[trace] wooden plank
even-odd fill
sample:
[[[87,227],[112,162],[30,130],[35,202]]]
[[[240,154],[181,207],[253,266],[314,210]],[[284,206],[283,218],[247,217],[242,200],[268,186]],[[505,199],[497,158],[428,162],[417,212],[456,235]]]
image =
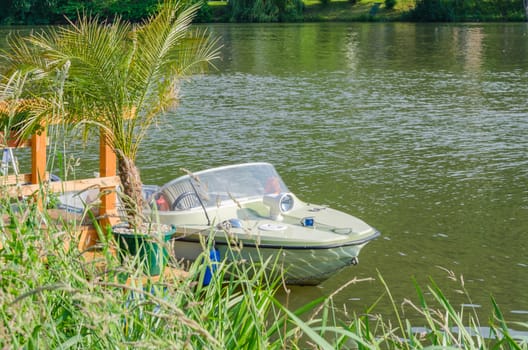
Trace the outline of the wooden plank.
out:
[[[0,183],[3,185],[12,185],[23,184],[27,184],[31,182],[32,174],[19,174],[17,175],[11,175],[1,176],[0,179]]]
[[[49,191],[56,192],[66,192],[81,191],[90,188],[114,188],[120,184],[120,180],[118,176],[111,176],[105,177],[87,179],[68,181],[49,182],[42,184],[37,184],[18,186],[9,186],[6,193],[10,196],[30,196],[41,189],[41,187]]]
[[[173,283],[187,279],[191,276],[189,272],[180,268],[169,266],[165,266],[163,269],[163,275],[158,275],[150,276],[143,274],[132,276],[128,276],[126,281],[123,286],[132,286],[145,285],[148,283],[158,283],[161,279],[165,283]],[[81,255],[86,263],[93,266],[98,270],[104,273],[107,267],[106,257],[102,251],[97,249],[84,250],[86,251],[81,250]],[[115,250],[110,250],[110,252],[113,256],[117,256],[118,252]],[[119,282],[117,279],[112,282]]]
[[[68,181],[50,182],[50,189],[56,192],[65,191],[63,192],[78,191],[85,190],[89,188],[114,188],[120,184],[120,180],[118,176],[112,176],[108,177],[104,177],[84,179]]]

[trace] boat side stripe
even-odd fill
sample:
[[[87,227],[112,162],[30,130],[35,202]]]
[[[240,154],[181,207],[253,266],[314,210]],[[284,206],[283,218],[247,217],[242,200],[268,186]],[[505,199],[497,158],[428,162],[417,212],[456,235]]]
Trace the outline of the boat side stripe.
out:
[[[243,245],[249,247],[272,249],[295,250],[309,250],[330,249],[340,247],[360,245],[364,244],[380,236],[380,232],[375,229],[375,233],[371,236],[364,239],[351,242],[344,244],[323,245],[319,246],[284,246],[280,245],[260,244],[256,244],[244,242]],[[196,242],[196,240],[183,237],[179,238],[175,239],[179,241],[190,242]],[[214,245],[223,245],[227,246],[230,243],[216,240]]]

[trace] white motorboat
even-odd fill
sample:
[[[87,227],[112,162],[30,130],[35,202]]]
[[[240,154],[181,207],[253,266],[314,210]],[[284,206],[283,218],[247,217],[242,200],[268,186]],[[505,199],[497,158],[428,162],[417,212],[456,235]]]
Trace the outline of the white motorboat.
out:
[[[286,282],[292,284],[318,284],[346,266],[357,264],[359,252],[367,243],[380,235],[378,231],[361,220],[351,215],[320,205],[306,203],[290,192],[272,165],[265,163],[247,163],[216,168],[185,175],[160,186],[144,186],[144,193],[152,207],[145,213],[149,215],[156,215],[160,222],[173,225],[177,228],[173,243],[175,257],[194,260],[204,252],[204,241],[211,237],[222,258],[233,259],[243,259],[248,262],[260,262],[272,258],[283,269]],[[242,249],[229,249],[234,244]]]

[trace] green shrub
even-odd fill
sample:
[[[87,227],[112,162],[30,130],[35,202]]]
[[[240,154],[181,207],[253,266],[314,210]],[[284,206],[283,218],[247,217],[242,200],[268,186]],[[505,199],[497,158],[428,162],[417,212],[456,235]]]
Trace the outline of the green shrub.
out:
[[[265,0],[229,0],[227,9],[229,20],[232,22],[274,22],[297,21],[302,19],[303,4],[302,0],[273,0],[269,1]]]

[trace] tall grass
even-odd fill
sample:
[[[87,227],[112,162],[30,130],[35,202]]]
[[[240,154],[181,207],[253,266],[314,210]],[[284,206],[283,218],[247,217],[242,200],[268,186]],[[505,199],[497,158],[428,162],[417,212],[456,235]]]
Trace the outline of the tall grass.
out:
[[[41,212],[29,201],[9,201],[3,195],[0,199],[0,240],[2,247],[0,251],[0,348],[55,349],[120,349],[125,348],[154,349],[413,349],[417,348],[440,349],[527,349],[526,341],[515,339],[497,304],[492,300],[494,312],[487,324],[492,334],[480,334],[480,322],[475,315],[466,315],[452,306],[433,280],[425,292],[416,284],[418,303],[405,300],[403,304],[418,312],[428,328],[419,331],[401,314],[399,302],[393,299],[382,277],[377,275],[382,284],[380,294],[388,295],[394,307],[392,315],[381,317],[375,313],[376,304],[350,317],[343,317],[343,309],[334,304],[334,296],[362,280],[351,280],[327,297],[316,300],[294,311],[277,301],[275,294],[283,285],[276,262],[271,260],[258,265],[223,261],[218,264],[215,276],[206,288],[201,281],[209,263],[207,255],[189,267],[189,277],[183,279],[168,275],[157,280],[141,278],[143,269],[134,261],[121,261],[112,253],[115,243],[110,233],[99,228],[100,243],[98,247],[103,264],[85,259],[87,252],[78,251],[75,223],[52,220],[46,211]],[[515,324],[519,328],[528,328],[528,324]],[[268,274],[267,268],[276,269],[276,273]],[[123,276],[130,278],[125,285]]]

